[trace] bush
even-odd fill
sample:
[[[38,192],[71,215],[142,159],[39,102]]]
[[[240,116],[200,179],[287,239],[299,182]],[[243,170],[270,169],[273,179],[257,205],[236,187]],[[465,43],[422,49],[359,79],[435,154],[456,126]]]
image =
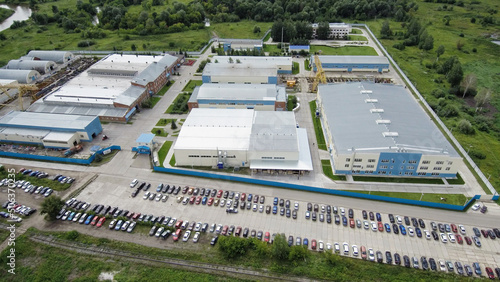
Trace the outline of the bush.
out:
[[[463,119],[459,121],[458,126],[458,130],[462,133],[467,135],[471,135],[475,134],[475,131],[471,123],[467,120],[465,119]]]
[[[442,117],[453,117],[458,116],[459,112],[458,108],[456,106],[452,105],[446,105],[438,110],[438,115]]]
[[[96,44],[96,42],[92,40],[84,40],[79,42],[78,42],[77,46],[82,48],[85,47],[89,47]]]
[[[438,98],[442,98],[446,96],[446,94],[444,90],[442,89],[436,88],[438,89],[434,89],[431,94],[435,97]]]
[[[469,154],[470,157],[475,158],[481,160],[486,159],[486,155],[483,153],[479,151],[475,150],[470,150],[468,154]]]
[[[79,232],[75,230],[71,230],[73,231],[69,231],[64,234],[64,238],[67,240],[74,241],[79,237]]]
[[[218,240],[218,249],[224,257],[229,258],[234,258],[239,257],[247,253],[250,241],[242,238],[230,236],[220,236]]]

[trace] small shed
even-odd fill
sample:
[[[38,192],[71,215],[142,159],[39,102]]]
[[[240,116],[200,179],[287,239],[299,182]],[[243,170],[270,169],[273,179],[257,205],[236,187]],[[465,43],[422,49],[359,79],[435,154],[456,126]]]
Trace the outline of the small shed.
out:
[[[143,133],[137,138],[136,142],[137,146],[132,148],[132,151],[137,152],[140,154],[150,154],[153,149],[154,140],[155,134],[147,133]]]

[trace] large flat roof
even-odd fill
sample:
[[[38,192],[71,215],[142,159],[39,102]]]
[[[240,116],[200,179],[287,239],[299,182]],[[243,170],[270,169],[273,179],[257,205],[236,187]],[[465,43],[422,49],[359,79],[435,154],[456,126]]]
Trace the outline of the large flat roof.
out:
[[[203,76],[221,76],[244,77],[263,77],[270,77],[277,76],[277,68],[269,66],[261,66],[257,63],[253,64],[240,64],[236,63],[230,64],[208,63],[205,67],[203,72]]]
[[[247,64],[258,65],[262,67],[267,66],[271,67],[275,67],[279,65],[292,65],[292,57],[278,57],[256,56],[215,56],[210,60],[213,62],[217,61],[220,64],[235,64],[238,59],[241,62],[237,64]],[[233,63],[230,63],[229,57],[233,60]]]
[[[286,92],[285,88],[272,84],[216,84],[206,83],[195,88],[191,96],[190,101],[205,100],[249,100],[282,101],[286,101]]]
[[[385,64],[389,65],[389,62],[386,56],[346,56],[324,55],[320,55],[319,58],[322,64],[359,64]],[[314,58],[312,58],[311,62],[314,62]]]
[[[13,111],[0,118],[0,126],[11,127],[36,128],[38,127],[45,128],[61,129],[84,130],[93,120],[97,118],[96,116],[63,115],[59,114],[38,113],[32,112],[27,112]]]
[[[261,111],[256,111],[254,115],[252,131],[250,138],[250,151],[285,151],[289,152],[298,150],[297,132],[295,116],[293,112]]]
[[[128,108],[102,107],[95,107],[91,105],[85,105],[81,106],[76,104],[72,105],[61,105],[45,103],[39,99],[38,101],[32,104],[28,110],[31,112],[46,113],[58,114],[75,115],[82,115],[95,117],[95,116],[118,117],[124,117],[129,110]]]
[[[459,156],[452,146],[413,97],[408,90],[402,86],[396,85],[380,84],[369,82],[357,82],[355,83],[327,84],[318,86],[318,94],[321,98],[325,115],[331,132],[335,148],[338,153],[352,153],[353,149],[357,152],[395,152],[402,149],[408,152],[421,153],[425,155],[449,155],[455,157]]]

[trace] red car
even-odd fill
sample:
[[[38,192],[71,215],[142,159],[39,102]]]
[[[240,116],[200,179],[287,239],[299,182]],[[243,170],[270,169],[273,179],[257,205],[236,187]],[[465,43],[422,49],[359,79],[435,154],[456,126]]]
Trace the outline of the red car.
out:
[[[453,233],[458,233],[458,230],[456,225],[454,224],[450,224],[451,229]]]
[[[244,193],[242,193],[240,198],[242,202],[243,201],[246,199],[246,194]]]
[[[100,217],[96,215],[96,217],[95,215],[91,222],[91,225],[94,226],[95,226],[98,221],[99,218]]]
[[[199,195],[196,199],[195,204],[198,205],[201,203],[202,197],[200,196]]]
[[[138,218],[141,216],[141,213],[134,213],[134,216],[133,214],[132,219],[136,220]]]
[[[461,235],[457,234],[455,235],[457,243],[459,244],[463,244],[463,240]]]
[[[178,241],[178,240],[180,236],[182,231],[180,230],[182,229],[177,229],[176,231],[172,236],[174,242]]]
[[[218,197],[216,198],[221,198],[223,193],[223,190],[220,190],[218,191],[216,196]]]
[[[464,236],[464,238],[467,244],[470,245],[472,244],[472,239],[471,241],[470,237],[466,236]]]
[[[313,239],[311,243],[311,246],[312,250],[316,250],[317,246],[317,243],[315,239]]]
[[[178,229],[180,228],[183,222],[183,220],[178,220],[175,225],[175,228]]]
[[[482,229],[481,232],[484,238],[488,238],[488,232],[486,230]]]
[[[221,234],[224,235],[226,235],[229,227],[227,226],[229,225],[225,225],[222,230]]]
[[[193,204],[196,198],[196,196],[191,196],[189,202],[189,204]]]
[[[353,218],[351,218],[349,219],[350,225],[351,228],[355,228],[355,223]]]
[[[264,238],[264,242],[265,242],[269,243],[270,237],[270,233],[268,232],[266,232]]]
[[[106,219],[106,217],[102,217],[102,219],[101,217],[96,225],[97,227],[101,227],[104,223]]]
[[[382,222],[379,221],[378,224],[378,229],[381,233],[382,231],[383,233],[384,229]]]
[[[239,237],[241,233],[242,229],[241,225],[240,227],[239,225],[236,229],[235,234],[234,232],[234,236]]]
[[[209,198],[207,205],[210,206],[213,204],[214,200],[214,198]]]
[[[496,278],[495,277],[494,273],[492,269],[493,268],[487,267],[485,269],[489,278],[492,279]]]

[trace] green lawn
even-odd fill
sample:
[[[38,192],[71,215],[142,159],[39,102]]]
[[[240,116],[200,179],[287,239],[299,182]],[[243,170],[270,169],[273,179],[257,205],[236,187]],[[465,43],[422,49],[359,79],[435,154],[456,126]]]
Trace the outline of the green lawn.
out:
[[[281,49],[279,49],[277,45],[271,44],[273,45],[269,44],[265,44],[264,47],[264,52],[272,53],[277,54],[277,53],[281,53]]]
[[[305,70],[310,71],[313,69],[310,67],[310,61],[309,59],[305,59],[304,66],[305,66]]]
[[[258,39],[262,38],[264,34],[267,30],[271,28],[272,24],[271,22],[259,22],[244,20],[243,21],[231,23],[219,23],[211,24],[209,30],[214,32],[221,38],[247,39]],[[254,26],[259,26],[262,31],[259,33],[254,33]]]
[[[461,185],[465,184],[465,183],[460,174],[458,172],[457,174],[457,178],[455,179],[447,179],[447,181],[449,184],[456,185]]]
[[[423,198],[421,193],[414,193],[394,192],[368,191],[346,190],[352,192],[382,196],[397,198],[409,199],[418,201],[422,196],[422,201],[429,202],[441,203],[457,205],[463,206],[468,199],[462,194],[442,194],[428,193],[424,193]],[[445,198],[447,200],[441,200],[441,198]]]
[[[200,80],[190,80],[182,90],[184,92],[193,92],[193,91],[196,86],[200,86],[204,83]]]
[[[417,178],[413,178],[393,177],[385,177],[363,176],[358,176],[357,175],[353,176],[353,181],[368,182],[374,182],[395,183],[405,183],[426,184],[444,184],[442,180],[440,179]]]
[[[189,100],[190,96],[190,94],[182,93],[181,92],[167,109],[165,113],[170,114],[183,114],[188,112],[188,109],[187,104]]]
[[[168,134],[163,128],[159,128],[155,127],[151,130],[151,133],[155,134],[156,136],[167,137],[168,135]],[[161,133],[158,133],[159,132]]]
[[[362,31],[360,29],[354,28],[353,28],[351,32],[351,34],[362,34]]]
[[[311,45],[310,48],[310,53],[313,54],[320,51],[321,49],[321,55],[377,55],[376,51],[371,47],[367,46],[354,46],[338,47],[334,47],[315,45]]]
[[[323,173],[328,177],[333,180],[336,181],[345,181],[346,179],[347,178],[343,175],[337,175],[333,174],[333,172],[330,160],[321,160]]]
[[[361,35],[349,35],[349,40],[352,41],[368,41],[366,37]]]
[[[295,95],[288,95],[287,105],[287,109],[288,111],[292,111],[297,105],[297,99]]]
[[[312,120],[313,120],[316,137],[318,144],[318,148],[323,150],[327,150],[325,139],[323,133],[322,126],[319,118],[316,118],[316,114],[315,116],[317,106],[316,105],[316,100],[309,102],[309,104],[311,111]]]
[[[174,154],[169,162],[170,166],[175,167],[176,163],[175,156],[175,154]]]
[[[161,119],[157,122],[155,126],[159,127],[164,126],[165,126],[173,121],[176,121],[176,119],[165,119],[163,118]]]
[[[292,74],[294,75],[299,74],[300,70],[300,66],[298,62],[293,62],[292,70]]]
[[[161,96],[163,96],[170,88],[175,82],[174,80],[169,80],[167,83],[156,95]]]
[[[163,163],[173,143],[173,141],[165,141],[165,142],[162,146],[158,152],[159,161],[160,163],[160,167],[163,167]]]
[[[155,108],[154,107],[161,99],[161,97],[153,97],[149,98],[151,99],[152,104],[151,108]]]

